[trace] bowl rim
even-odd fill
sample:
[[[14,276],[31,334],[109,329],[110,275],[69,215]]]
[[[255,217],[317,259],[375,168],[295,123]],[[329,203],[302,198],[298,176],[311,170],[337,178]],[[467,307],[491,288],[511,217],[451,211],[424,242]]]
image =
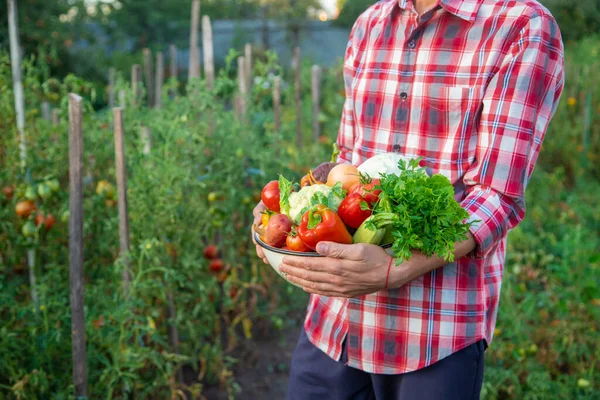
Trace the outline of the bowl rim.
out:
[[[257,232],[253,232],[254,237],[257,243],[262,247],[266,249],[275,253],[292,256],[301,257],[325,257],[314,251],[310,252],[297,252],[289,250],[274,247],[267,244],[261,240],[259,235]],[[380,245],[381,248],[386,249],[392,247],[392,243],[384,245]]]

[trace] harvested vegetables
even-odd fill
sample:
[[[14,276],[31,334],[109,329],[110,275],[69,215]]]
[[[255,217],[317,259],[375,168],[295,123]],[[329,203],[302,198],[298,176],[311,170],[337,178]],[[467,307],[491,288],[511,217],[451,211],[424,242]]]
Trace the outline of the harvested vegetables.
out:
[[[390,245],[398,264],[411,258],[412,250],[417,250],[430,257],[436,255],[450,262],[454,260],[454,248],[456,243],[466,239],[470,224],[464,224],[469,215],[454,198],[454,190],[449,180],[442,175],[429,176],[419,165],[420,159],[408,160],[395,157],[398,166],[391,166],[387,155],[378,155],[376,159],[386,161],[381,168],[369,160],[371,170],[377,171],[378,179],[373,179],[359,167],[360,173],[351,175],[354,182],[350,182],[349,168],[332,168],[328,165],[327,185],[321,183],[322,176],[317,179],[311,172],[303,179],[305,186],[298,190],[299,186],[280,175],[277,187],[273,182],[269,183],[271,189],[279,188],[279,204],[271,205],[262,227],[257,230],[269,245],[277,247],[287,246],[292,251],[304,252],[310,249],[314,250],[319,241],[329,241],[347,244],[362,243]]]

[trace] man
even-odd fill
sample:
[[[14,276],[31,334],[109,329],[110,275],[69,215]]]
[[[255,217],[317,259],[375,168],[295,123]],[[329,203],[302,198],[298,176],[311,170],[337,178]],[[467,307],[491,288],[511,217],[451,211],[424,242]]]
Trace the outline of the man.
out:
[[[281,270],[311,294],[305,323],[292,361],[288,399],[399,399],[403,400],[478,399],[483,379],[483,353],[493,338],[505,258],[506,235],[525,217],[524,192],[535,165],[549,121],[554,113],[563,88],[563,49],[559,29],[550,13],[534,0],[383,0],[369,8],[357,21],[351,34],[345,60],[346,99],[338,140],[341,151],[339,162],[359,165],[373,155],[390,151],[421,158],[432,171],[447,176],[455,186],[456,197],[474,222],[467,240],[455,245],[456,262],[450,264],[415,252],[410,260],[389,269],[391,259],[379,246],[321,243],[317,250],[325,259],[286,258]]]

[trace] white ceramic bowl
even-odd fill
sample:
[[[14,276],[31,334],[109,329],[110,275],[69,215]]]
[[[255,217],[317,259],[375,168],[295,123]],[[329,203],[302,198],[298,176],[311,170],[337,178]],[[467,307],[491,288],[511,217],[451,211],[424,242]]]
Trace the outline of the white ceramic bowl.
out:
[[[315,252],[296,252],[284,249],[276,248],[268,245],[261,240],[259,234],[254,231],[254,237],[258,245],[262,247],[265,256],[270,265],[281,277],[290,283],[297,285],[287,280],[287,274],[281,273],[279,269],[282,263],[282,259],[286,256],[305,257],[321,258],[324,257]],[[388,254],[393,255],[392,251],[391,244],[381,246]]]

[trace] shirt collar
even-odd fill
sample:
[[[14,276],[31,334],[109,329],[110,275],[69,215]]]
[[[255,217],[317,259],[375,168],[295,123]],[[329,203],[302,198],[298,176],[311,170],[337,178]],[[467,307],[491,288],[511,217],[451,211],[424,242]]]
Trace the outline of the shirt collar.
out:
[[[481,5],[481,0],[439,0],[439,5],[447,11],[467,21],[471,22],[475,20],[478,11]],[[410,2],[412,6],[412,0],[391,0],[389,11],[393,10],[396,3],[398,4],[401,9],[406,9]]]

